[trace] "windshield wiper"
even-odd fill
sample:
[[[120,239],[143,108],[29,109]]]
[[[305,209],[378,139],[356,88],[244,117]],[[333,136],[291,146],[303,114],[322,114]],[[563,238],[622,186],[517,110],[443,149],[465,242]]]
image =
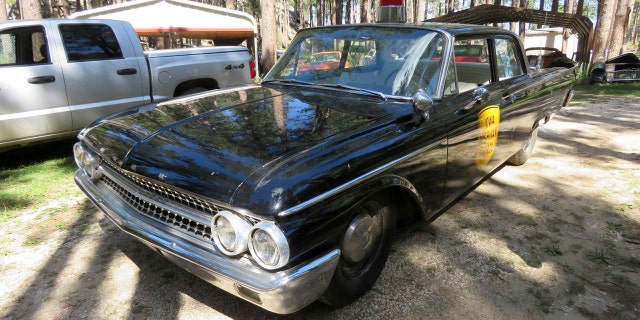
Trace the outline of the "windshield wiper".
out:
[[[381,92],[362,88],[349,86],[341,84],[317,84],[315,85],[320,86],[334,88],[353,91],[361,92],[376,96],[386,101],[388,99],[386,95]]]
[[[273,83],[288,84],[293,84],[309,86],[315,85],[314,83],[292,79],[270,79],[268,80],[263,80],[262,83],[265,84]]]

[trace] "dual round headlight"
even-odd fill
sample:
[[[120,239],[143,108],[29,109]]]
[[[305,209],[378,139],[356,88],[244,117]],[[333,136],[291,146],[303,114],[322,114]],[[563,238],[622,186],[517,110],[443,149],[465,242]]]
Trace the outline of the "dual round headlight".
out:
[[[76,165],[84,171],[88,175],[91,180],[99,179],[101,176],[101,172],[97,169],[100,164],[100,158],[92,152],[86,148],[85,148],[83,144],[79,142],[74,145],[73,150],[74,154],[74,158]]]
[[[212,218],[212,235],[215,243],[219,250],[228,255],[237,255],[249,250],[255,261],[262,267],[266,269],[276,269],[282,267],[288,262],[289,256],[289,248],[287,240],[283,233],[273,222],[267,221],[263,221],[253,226],[245,219],[229,211],[221,211]]]

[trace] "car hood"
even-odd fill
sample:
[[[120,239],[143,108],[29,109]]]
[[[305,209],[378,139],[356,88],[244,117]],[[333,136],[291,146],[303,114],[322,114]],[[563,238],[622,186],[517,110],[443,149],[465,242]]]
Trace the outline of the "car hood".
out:
[[[237,90],[216,92],[133,109],[99,120],[81,133],[80,137],[112,165],[212,199],[264,214],[276,212],[312,196],[318,188],[309,186],[320,180],[328,187],[322,177],[341,172],[335,169],[341,162],[358,156],[357,150],[373,142],[369,140],[358,144],[356,136],[365,136],[377,127],[393,124],[399,111],[412,109],[358,96],[341,96],[340,107],[336,107],[336,95],[346,95],[342,92],[287,89],[283,91],[256,86]]]

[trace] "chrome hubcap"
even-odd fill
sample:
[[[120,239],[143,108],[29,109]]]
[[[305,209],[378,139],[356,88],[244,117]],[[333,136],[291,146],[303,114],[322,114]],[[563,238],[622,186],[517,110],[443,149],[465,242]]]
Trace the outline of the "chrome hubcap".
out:
[[[373,217],[365,212],[353,219],[346,232],[343,244],[343,258],[350,263],[358,263],[367,257],[374,249],[378,239],[382,235],[381,220],[381,215],[379,214]]]

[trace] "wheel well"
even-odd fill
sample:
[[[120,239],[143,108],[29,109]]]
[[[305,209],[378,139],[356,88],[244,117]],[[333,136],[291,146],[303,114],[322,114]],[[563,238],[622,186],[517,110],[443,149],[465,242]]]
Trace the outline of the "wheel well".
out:
[[[219,89],[219,84],[215,79],[207,78],[197,79],[185,81],[178,85],[174,91],[174,97],[182,95],[186,91],[193,88],[203,88],[208,90]]]
[[[399,187],[388,187],[375,193],[379,196],[385,196],[393,200],[392,202],[395,207],[397,215],[397,219],[399,226],[420,220],[421,216],[420,208],[411,194],[407,191]],[[373,197],[377,197],[375,194]]]

